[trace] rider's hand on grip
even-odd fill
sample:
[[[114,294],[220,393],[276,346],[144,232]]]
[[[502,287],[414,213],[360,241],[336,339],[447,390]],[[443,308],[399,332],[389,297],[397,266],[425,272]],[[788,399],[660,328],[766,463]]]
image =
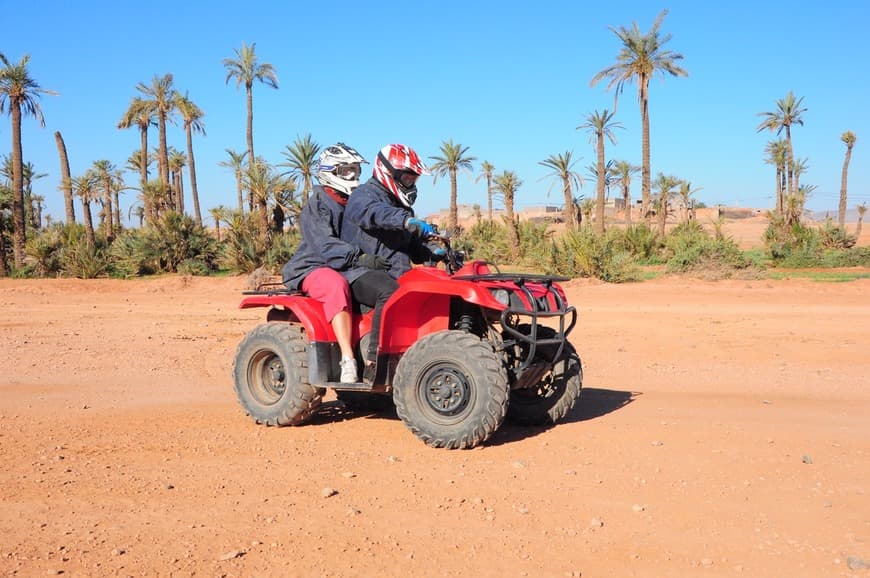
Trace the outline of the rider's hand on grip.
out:
[[[427,238],[437,234],[437,228],[433,225],[425,221],[415,218],[408,218],[405,224],[405,228],[410,232],[423,238]]]

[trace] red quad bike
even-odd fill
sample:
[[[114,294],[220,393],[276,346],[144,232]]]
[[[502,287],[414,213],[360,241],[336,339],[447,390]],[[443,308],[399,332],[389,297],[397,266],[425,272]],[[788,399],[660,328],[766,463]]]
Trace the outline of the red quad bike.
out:
[[[568,279],[534,274],[504,273],[485,261],[464,262],[462,253],[452,250],[448,238],[439,237],[446,249],[445,270],[432,263],[413,268],[398,279],[399,287],[383,308],[378,360],[373,383],[338,383],[340,350],[320,302],[273,283],[245,293],[239,308],[269,307],[265,322],[252,330],[239,344],[234,363],[234,386],[239,402],[256,423],[283,426],[304,424],[316,412],[328,387],[351,409],[370,409],[394,403],[398,416],[416,436],[432,447],[472,448],[488,439],[505,420],[526,425],[551,425],[571,411],[582,389],[582,361],[567,339],[577,320],[576,308],[569,306],[559,282]],[[353,341],[356,345],[358,366],[363,367],[359,352],[366,350],[372,312],[353,313]]]

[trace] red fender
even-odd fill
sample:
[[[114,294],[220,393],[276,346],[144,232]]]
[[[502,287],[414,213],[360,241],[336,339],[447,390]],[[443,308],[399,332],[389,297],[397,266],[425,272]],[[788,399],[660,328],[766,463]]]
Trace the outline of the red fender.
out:
[[[332,327],[325,319],[322,303],[312,298],[298,294],[288,295],[264,295],[247,296],[241,302],[238,308],[243,309],[259,307],[281,307],[290,314],[290,320],[295,320],[303,325],[311,341],[336,341]]]

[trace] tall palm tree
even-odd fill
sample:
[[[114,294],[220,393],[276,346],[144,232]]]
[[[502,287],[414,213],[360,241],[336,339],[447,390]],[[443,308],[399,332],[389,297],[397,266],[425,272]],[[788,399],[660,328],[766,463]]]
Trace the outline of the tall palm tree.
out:
[[[238,209],[240,212],[244,212],[243,180],[244,162],[247,152],[242,153],[238,153],[228,148],[225,149],[230,159],[218,162],[218,166],[229,168],[233,170],[237,185]],[[252,197],[248,197],[252,204]]]
[[[87,244],[93,247],[96,243],[90,203],[98,199],[100,194],[97,188],[98,182],[98,176],[91,170],[87,170],[85,174],[79,177],[72,177],[71,182],[74,192],[80,199],[82,204]]]
[[[161,182],[168,190],[170,186],[168,162],[168,154],[166,136],[166,121],[172,122],[172,115],[176,108],[175,91],[173,87],[173,75],[168,73],[162,76],[154,75],[150,86],[143,83],[137,84],[136,89],[147,97],[142,105],[151,108],[156,116],[159,133],[159,144],[158,167]]]
[[[582,187],[583,179],[581,174],[573,170],[574,165],[581,159],[572,160],[573,151],[566,151],[565,153],[553,155],[537,164],[553,170],[542,178],[553,177],[561,183],[564,197],[563,218],[568,230],[576,229],[577,224],[575,217],[576,213],[573,206],[574,190]]]
[[[26,238],[26,230],[21,127],[22,115],[35,117],[43,128],[45,124],[39,100],[42,94],[53,95],[58,93],[42,88],[30,75],[28,68],[30,56],[25,54],[18,63],[11,63],[1,51],[0,54],[0,110],[0,114],[9,111],[12,127],[12,143],[11,156],[13,168],[12,188],[13,244],[14,261],[16,268],[21,268],[24,263]]]
[[[70,182],[70,169],[66,147],[61,132],[57,131],[54,133],[59,156],[62,179],[61,189],[64,195],[64,200],[66,221],[69,225],[75,222],[75,212],[73,200],[72,188]]]
[[[310,132],[303,137],[298,136],[292,145],[287,145],[282,153],[287,161],[278,165],[290,168],[285,174],[289,174],[291,180],[298,186],[302,185],[302,204],[306,204],[312,187],[312,177],[317,168],[320,145],[313,140]]]
[[[838,223],[841,228],[845,228],[845,218],[847,203],[847,191],[848,171],[852,150],[857,140],[857,136],[851,131],[846,131],[841,135],[840,139],[846,146],[846,151],[841,176],[841,182],[838,217]]]
[[[493,172],[495,168],[492,164],[484,160],[480,166],[480,175],[475,179],[475,183],[484,177],[486,184],[487,197],[488,219],[491,221],[493,217],[493,193],[492,188]]]
[[[604,232],[605,179],[606,175],[605,162],[605,136],[613,145],[617,144],[613,129],[618,128],[624,128],[621,123],[613,120],[615,113],[605,109],[601,111],[595,111],[587,115],[584,123],[575,128],[584,129],[590,133],[590,142],[596,142],[597,160],[597,193],[596,216],[596,230],[599,234]]]
[[[42,210],[43,212],[45,198],[42,195],[32,194],[30,195],[31,215],[31,221],[34,229],[39,230],[42,228]]]
[[[454,142],[451,138],[448,142],[443,141],[440,150],[442,155],[429,157],[436,162],[430,168],[434,176],[433,184],[438,177],[448,175],[450,180],[450,203],[448,219],[448,231],[452,233],[458,232],[457,180],[457,172],[461,170],[471,171],[476,157],[467,155],[469,147]]]
[[[614,103],[615,113],[617,98],[626,84],[636,80],[638,87],[638,95],[642,124],[642,197],[649,199],[651,178],[650,153],[649,104],[649,82],[656,72],[678,77],[688,77],[688,72],[679,66],[678,62],[683,59],[683,55],[664,48],[665,44],[672,38],[671,34],[662,35],[660,29],[662,22],[668,11],[664,9],[657,17],[649,31],[643,34],[635,21],[630,29],[623,27],[616,28],[610,27],[622,44],[616,63],[603,69],[594,76],[590,83],[592,87],[604,78],[609,78],[607,89],[615,88]]]
[[[199,202],[196,178],[195,161],[193,147],[192,134],[196,133],[205,136],[205,128],[201,119],[204,115],[203,111],[190,99],[187,92],[183,96],[180,94],[176,94],[176,107],[182,119],[186,137],[187,150],[191,195],[194,206],[194,216],[196,224],[202,227],[202,219]]]
[[[246,129],[246,134],[248,149],[248,158],[251,163],[255,162],[253,139],[253,100],[252,89],[254,81],[257,80],[273,88],[278,89],[278,82],[276,72],[273,66],[268,63],[259,63],[255,51],[256,43],[249,45],[243,42],[241,48],[234,50],[236,58],[225,58],[222,65],[227,69],[226,85],[231,79],[235,79],[237,88],[244,83],[246,94],[247,118]]]
[[[126,129],[135,126],[140,130],[140,142],[141,158],[147,159],[148,155],[148,131],[150,127],[157,126],[155,119],[156,109],[154,101],[147,101],[139,97],[133,97],[129,106],[122,117],[117,126],[120,129]],[[149,177],[148,170],[148,162],[139,164],[138,170],[140,175],[140,187],[144,187],[147,182]],[[150,211],[145,207],[146,214]]]
[[[803,96],[796,99],[791,90],[786,97],[776,101],[777,110],[773,111],[757,113],[765,119],[757,127],[757,132],[768,130],[779,135],[785,130],[786,150],[787,154],[786,165],[786,195],[793,195],[799,186],[793,182],[794,155],[791,138],[791,125],[803,125],[802,114],[808,110],[802,107]]]
[[[660,172],[653,184],[658,193],[655,203],[656,214],[659,225],[659,231],[664,236],[669,210],[669,203],[670,199],[675,193],[675,188],[679,185],[681,181],[675,177],[666,175]]]
[[[639,171],[639,167],[632,165],[629,161],[623,160],[615,161],[614,168],[614,177],[621,187],[625,210],[625,222],[626,226],[631,226],[631,212],[632,208],[631,204],[630,185],[632,177]]]
[[[767,155],[765,163],[776,166],[776,213],[782,213],[784,202],[786,186],[786,166],[788,159],[788,144],[782,139],[768,142],[765,151]]]
[[[518,229],[514,214],[514,205],[516,192],[522,186],[522,182],[514,172],[505,170],[502,174],[495,177],[494,182],[494,189],[501,194],[504,200],[505,208],[504,220],[508,229],[511,256],[514,260],[519,256],[520,242]]]

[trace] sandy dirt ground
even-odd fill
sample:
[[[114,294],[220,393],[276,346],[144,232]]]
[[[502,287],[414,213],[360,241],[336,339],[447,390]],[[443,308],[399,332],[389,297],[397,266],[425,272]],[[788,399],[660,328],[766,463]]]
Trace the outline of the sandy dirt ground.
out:
[[[232,392],[231,369],[235,347],[244,334],[264,319],[264,310],[236,308],[247,279],[165,277],[140,280],[0,280],[0,574],[7,576],[584,576],[738,576],[771,577],[870,576],[870,280],[828,284],[799,279],[707,282],[676,277],[620,286],[579,279],[565,283],[570,300],[580,311],[580,323],[570,339],[585,362],[584,391],[575,409],[553,429],[504,426],[483,446],[467,451],[432,450],[416,439],[394,414],[351,413],[331,393],[311,423],[294,429],[256,426],[242,411]]]

